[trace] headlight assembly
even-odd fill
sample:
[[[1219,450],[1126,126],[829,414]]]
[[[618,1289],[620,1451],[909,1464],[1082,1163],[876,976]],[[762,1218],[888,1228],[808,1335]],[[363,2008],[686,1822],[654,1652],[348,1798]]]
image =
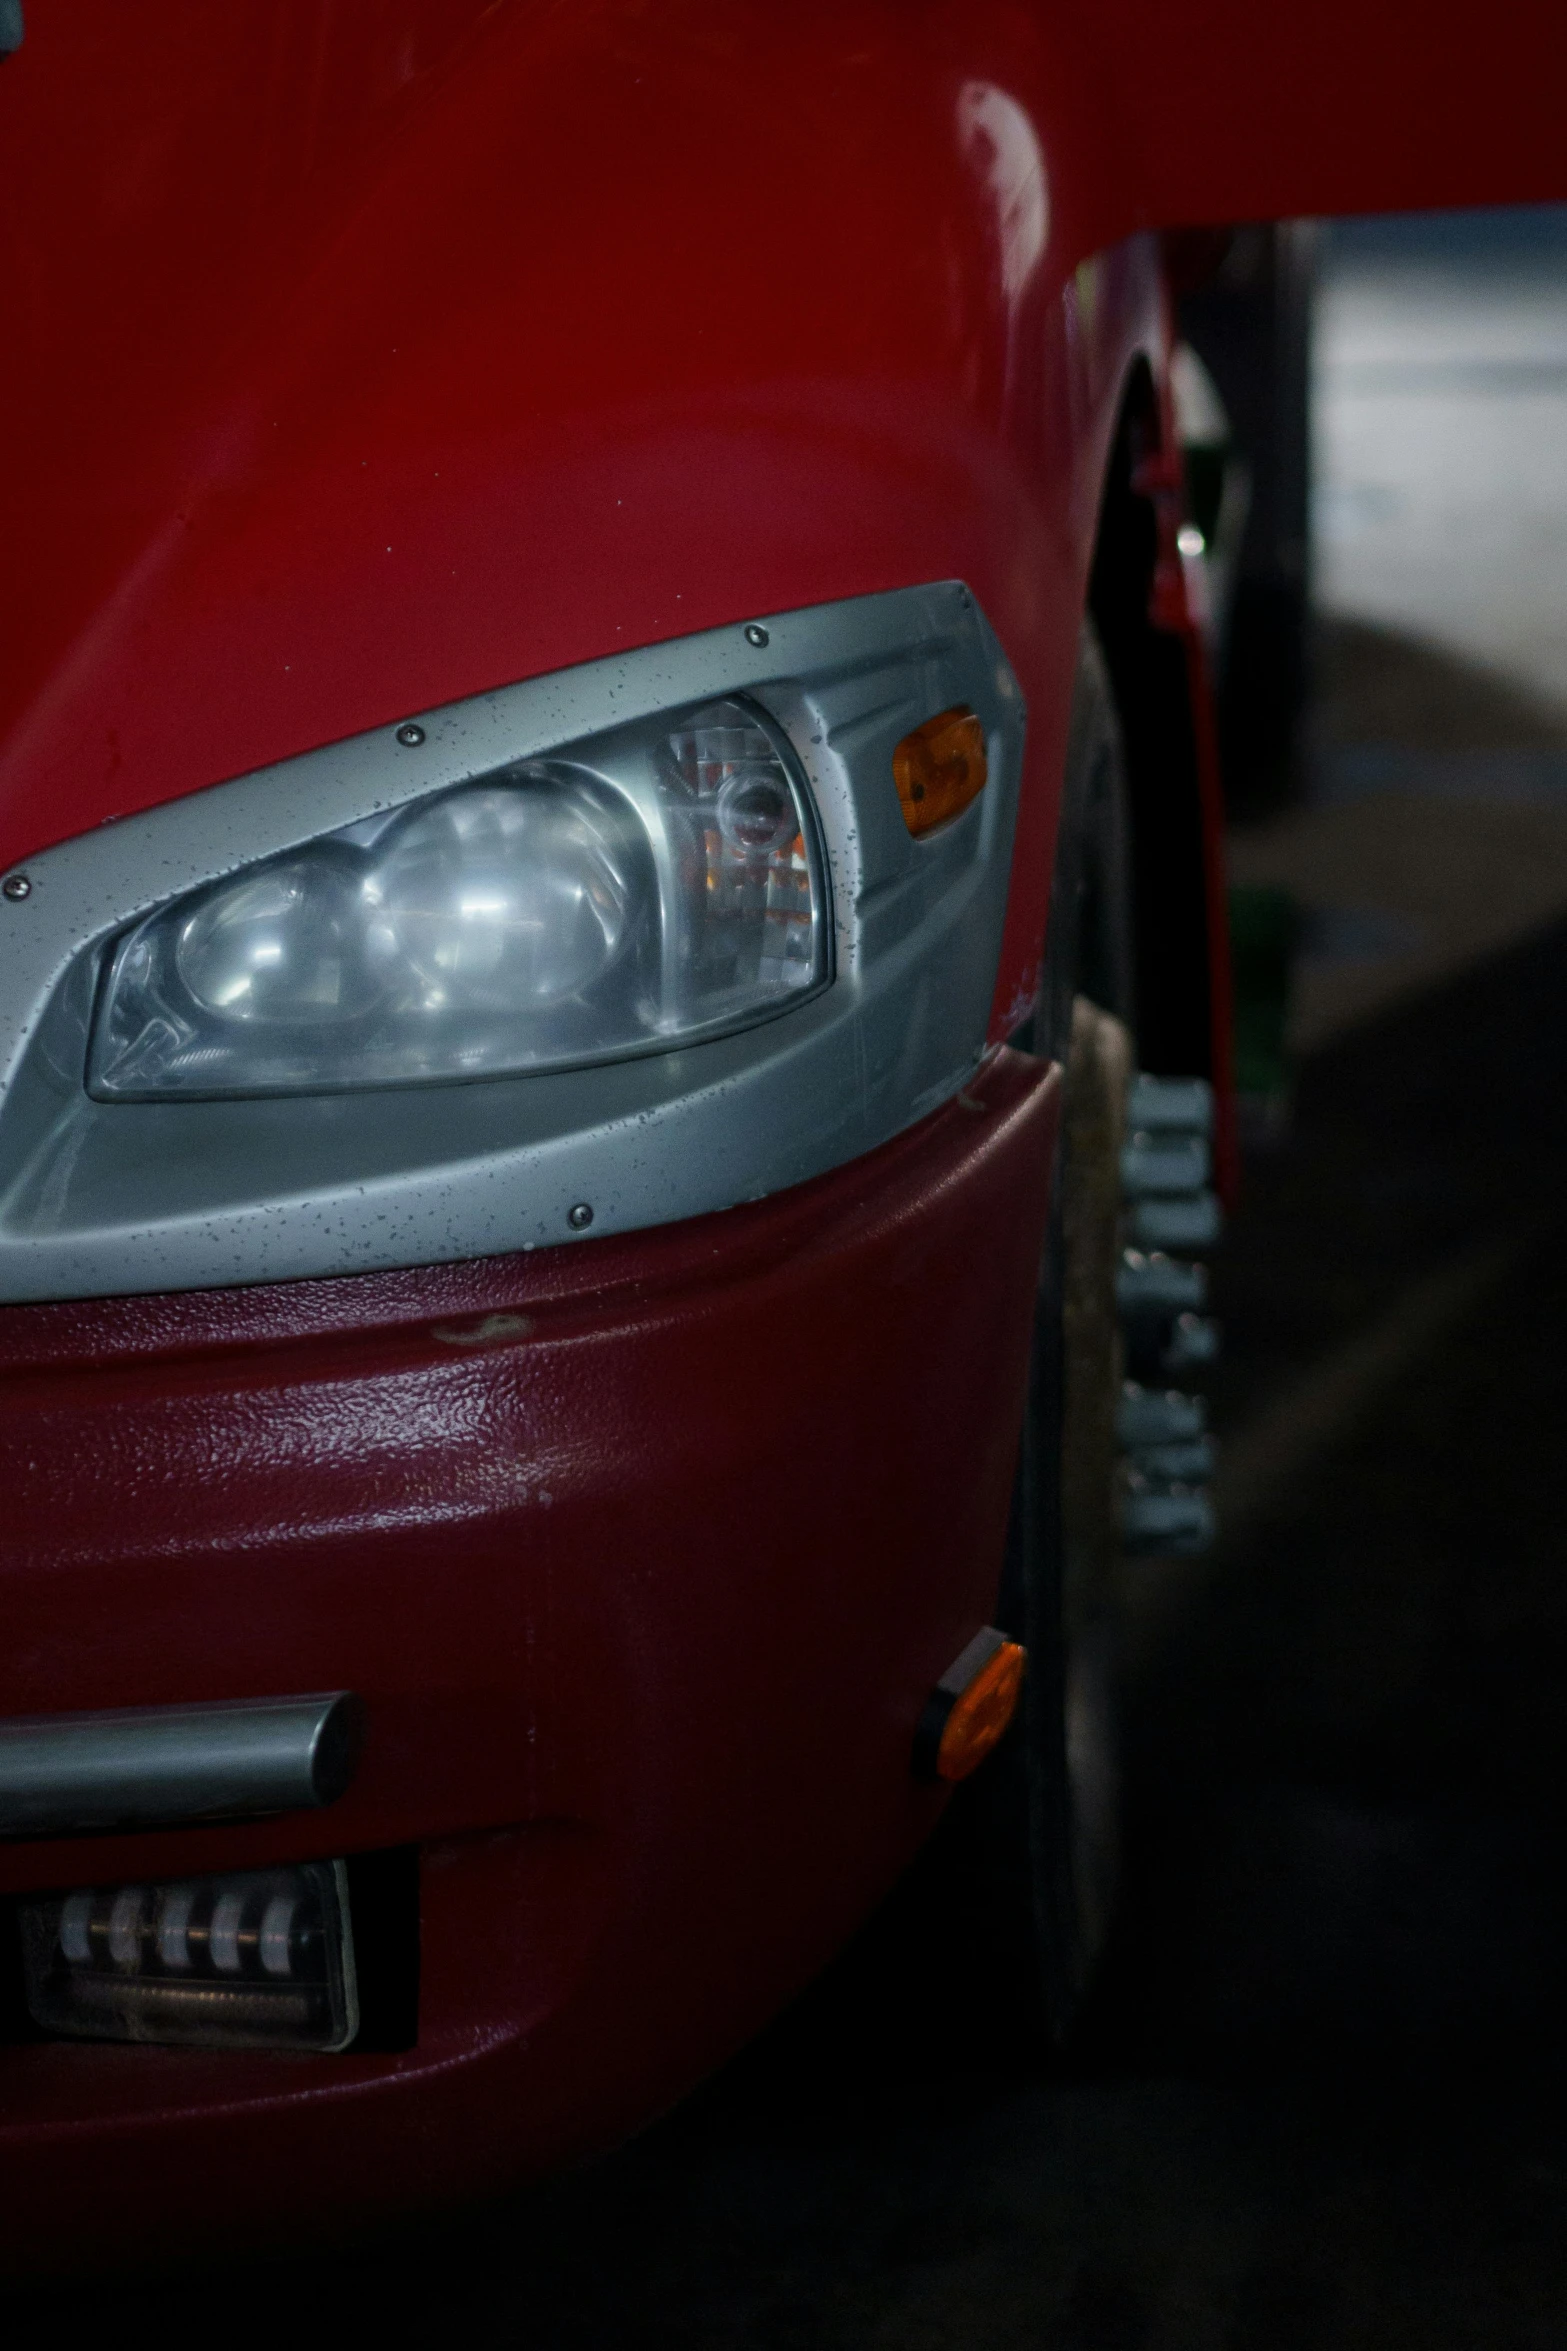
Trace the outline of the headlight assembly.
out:
[[[405,714],[38,851],[0,900],[0,1301],[173,1291],[419,1265],[627,1233],[753,1202],[875,1149],[951,1098],[975,1071],[993,1022],[1027,1010],[995,1006],[1026,720],[1020,688],[970,589],[948,580],[733,622]]]
[[[335,832],[166,905],[127,933],[113,953],[92,1029],[88,1090],[102,1101],[330,1091],[583,1066],[728,1033],[798,1002],[829,977],[825,888],[809,797],[760,712],[732,698],[594,738]]]

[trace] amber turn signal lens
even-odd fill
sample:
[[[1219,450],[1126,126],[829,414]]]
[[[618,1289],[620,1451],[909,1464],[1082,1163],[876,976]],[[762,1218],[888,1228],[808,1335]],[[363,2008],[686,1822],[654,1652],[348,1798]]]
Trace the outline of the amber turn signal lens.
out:
[[[955,1782],[969,1775],[1003,1736],[1016,1708],[1026,1662],[1025,1649],[989,1625],[976,1634],[936,1686],[925,1707],[916,1732],[912,1762],[916,1778]]]
[[[1020,1644],[1005,1642],[956,1700],[941,1734],[935,1765],[937,1777],[950,1782],[960,1781],[974,1771],[1002,1737],[1012,1719],[1022,1687],[1026,1653]]]
[[[908,832],[917,837],[961,813],[977,796],[987,781],[987,758],[983,726],[974,712],[966,707],[955,707],[933,717],[900,741],[893,753],[893,772]]]

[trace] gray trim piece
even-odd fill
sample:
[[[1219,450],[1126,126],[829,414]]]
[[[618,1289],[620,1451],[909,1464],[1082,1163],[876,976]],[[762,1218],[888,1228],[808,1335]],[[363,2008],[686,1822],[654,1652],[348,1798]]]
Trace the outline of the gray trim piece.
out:
[[[1007,1643],[1008,1636],[994,1627],[986,1626],[977,1633],[939,1680],[936,1686],[938,1692],[956,1699],[961,1696],[978,1674]]]
[[[343,1692],[319,1696],[0,1720],[0,1836],[16,1838],[74,1834],[89,1830],[138,1829],[215,1818],[229,1819],[327,1805],[345,1793],[357,1765],[364,1712],[357,1697]]]
[[[825,1172],[886,1140],[958,1091],[983,1053],[1005,910],[1026,715],[1019,687],[995,637],[962,584],[950,582],[812,608],[628,653],[414,716],[422,739],[404,746],[391,725],[101,828],[28,861],[26,896],[0,900],[0,1301],[226,1286],[478,1256],[650,1226],[749,1201]],[[187,890],[316,836],[633,720],[736,693],[750,696],[788,736],[816,804],[832,891],[835,978],[819,995],[747,1030],[692,1046],[572,1071],[264,1100],[95,1103],[82,1082],[93,993],[109,946],[128,923]],[[988,734],[991,781],[966,813],[918,842],[908,837],[891,776],[891,748],[912,726],[958,702],[976,709]]]

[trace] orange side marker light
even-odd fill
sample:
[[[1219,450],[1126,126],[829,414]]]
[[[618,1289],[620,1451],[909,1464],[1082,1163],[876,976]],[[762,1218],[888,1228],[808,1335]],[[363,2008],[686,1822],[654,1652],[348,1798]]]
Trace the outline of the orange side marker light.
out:
[[[961,813],[977,797],[987,781],[988,765],[983,724],[971,709],[960,705],[937,715],[903,738],[893,752],[894,777],[905,821],[911,835],[920,836]]]
[[[957,1782],[972,1773],[1001,1739],[1012,1719],[1022,1687],[1026,1658],[1025,1648],[988,1626],[966,1648],[942,1677],[925,1708],[916,1736],[914,1766],[917,1777]]]

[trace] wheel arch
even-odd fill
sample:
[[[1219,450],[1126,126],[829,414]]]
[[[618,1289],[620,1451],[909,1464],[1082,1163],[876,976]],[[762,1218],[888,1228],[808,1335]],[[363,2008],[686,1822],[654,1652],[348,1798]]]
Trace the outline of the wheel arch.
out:
[[[1229,999],[1218,782],[1212,715],[1201,642],[1187,607],[1173,541],[1179,514],[1179,472],[1163,422],[1156,379],[1147,357],[1139,356],[1129,370],[1106,470],[1089,579],[1087,606],[1104,654],[1122,732],[1132,833],[1135,993],[1140,1064],[1154,1074],[1204,1074],[1225,1098],[1229,1076]]]

